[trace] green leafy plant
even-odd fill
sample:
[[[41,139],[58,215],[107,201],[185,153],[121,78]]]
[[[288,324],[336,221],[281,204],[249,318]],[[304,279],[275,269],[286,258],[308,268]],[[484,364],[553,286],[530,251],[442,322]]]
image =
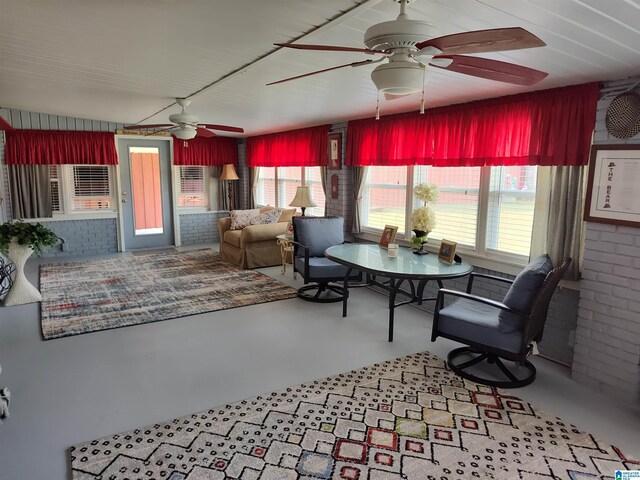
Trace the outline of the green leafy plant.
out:
[[[15,238],[19,245],[25,245],[31,247],[37,255],[40,255],[45,247],[56,245],[59,239],[53,231],[40,223],[27,223],[19,220],[14,222],[6,222],[0,226],[0,252],[6,255],[10,242]]]

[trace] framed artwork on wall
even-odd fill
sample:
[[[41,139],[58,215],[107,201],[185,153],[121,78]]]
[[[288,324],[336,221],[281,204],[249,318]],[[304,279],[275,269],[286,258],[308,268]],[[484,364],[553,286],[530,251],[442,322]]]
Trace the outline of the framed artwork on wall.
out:
[[[327,137],[329,138],[328,153],[328,169],[335,170],[340,170],[342,165],[342,133],[332,133]]]
[[[640,183],[640,145],[596,145],[592,147],[589,168],[589,175],[586,196],[584,220],[594,222],[636,227],[640,227],[640,198],[637,194],[637,190]]]
[[[336,200],[339,196],[339,179],[337,174],[333,174],[331,177],[331,198]]]

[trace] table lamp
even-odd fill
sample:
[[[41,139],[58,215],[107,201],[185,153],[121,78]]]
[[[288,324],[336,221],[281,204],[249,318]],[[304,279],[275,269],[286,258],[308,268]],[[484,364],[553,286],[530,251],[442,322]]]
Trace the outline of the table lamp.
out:
[[[219,180],[225,181],[229,182],[239,180],[237,173],[233,164],[224,164]],[[227,183],[228,199],[228,206],[229,210],[233,210],[233,198],[232,194],[231,183]]]
[[[295,207],[300,207],[302,211],[302,216],[305,216],[305,209],[308,207],[315,207],[316,205],[312,199],[310,194],[309,187],[305,186],[298,186],[295,196],[289,205]]]

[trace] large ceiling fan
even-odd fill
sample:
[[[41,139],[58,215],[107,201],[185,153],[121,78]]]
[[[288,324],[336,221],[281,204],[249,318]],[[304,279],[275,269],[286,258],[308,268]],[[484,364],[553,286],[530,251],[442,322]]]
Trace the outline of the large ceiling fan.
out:
[[[356,52],[381,56],[376,60],[367,60],[349,63],[280,80],[267,84],[272,85],[350,66],[355,67],[388,61],[377,66],[371,73],[372,80],[380,92],[384,93],[387,100],[418,92],[424,88],[426,66],[434,67],[477,77],[519,85],[533,85],[547,76],[545,72],[514,64],[484,58],[462,55],[523,49],[545,46],[543,41],[528,31],[519,27],[472,31],[431,38],[435,27],[428,22],[410,19],[406,13],[406,5],[412,0],[391,0],[400,3],[400,13],[396,20],[379,23],[367,29],[364,36],[365,48],[324,45],[298,44],[274,44],[281,47],[306,50]]]
[[[196,136],[207,137],[212,137],[216,134],[209,129],[229,132],[240,133],[245,132],[242,128],[230,126],[213,124],[200,124],[197,116],[186,112],[186,108],[190,105],[191,101],[184,98],[177,98],[176,102],[180,105],[182,109],[180,113],[169,115],[170,124],[132,125],[124,128],[131,130],[153,130],[157,132],[168,131],[173,135],[182,140],[189,140]]]

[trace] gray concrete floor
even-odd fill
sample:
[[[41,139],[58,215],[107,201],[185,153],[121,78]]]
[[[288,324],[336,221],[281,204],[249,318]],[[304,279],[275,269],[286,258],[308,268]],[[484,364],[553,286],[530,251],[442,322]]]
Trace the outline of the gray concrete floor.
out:
[[[431,316],[408,305],[397,310],[395,342],[387,343],[387,297],[365,289],[353,290],[348,318],[341,318],[341,304],[315,304],[293,299],[42,342],[39,324],[39,304],[0,308],[0,386],[8,386],[12,393],[11,416],[0,428],[0,479],[51,480],[69,478],[67,450],[71,445],[200,411],[274,390],[416,352],[428,350],[444,358],[455,343],[440,339],[432,344],[429,339]],[[640,410],[636,407],[620,405],[573,382],[567,369],[537,357],[538,376],[534,384],[513,393],[619,447],[628,455],[640,458]],[[300,279],[294,281],[290,272],[281,276],[278,266],[261,271],[291,285],[301,285]],[[27,264],[28,277],[36,282],[39,259],[33,259]]]

